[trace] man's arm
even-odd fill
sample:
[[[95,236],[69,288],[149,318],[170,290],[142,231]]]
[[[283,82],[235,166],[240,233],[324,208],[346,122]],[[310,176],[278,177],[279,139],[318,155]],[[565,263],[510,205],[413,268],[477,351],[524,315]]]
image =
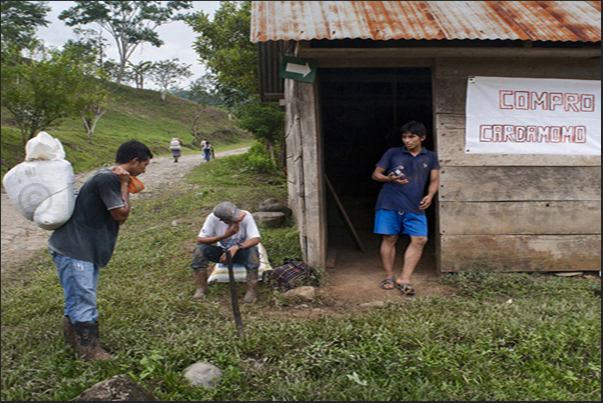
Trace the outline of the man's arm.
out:
[[[251,238],[239,244],[244,248],[245,249],[255,246],[259,244],[260,238],[258,237],[254,237],[256,238]],[[240,249],[239,245],[233,245],[228,249],[230,252],[232,259]],[[225,254],[221,254],[223,255],[220,258],[220,263],[226,264],[227,263],[227,259]]]
[[[430,183],[428,189],[428,193],[421,201],[419,208],[420,210],[424,210],[428,208],[432,203],[433,198],[437,192],[439,187],[439,170],[435,169],[430,171]]]
[[[240,228],[240,223],[233,223],[235,224],[230,224],[223,235],[216,236],[210,237],[197,237],[196,241],[197,245],[202,244],[211,244],[215,243],[232,236],[238,232]]]
[[[129,215],[130,209],[130,204],[128,187],[128,183],[130,179],[129,172],[124,169],[120,167],[112,167],[113,173],[117,175],[120,182],[120,196],[125,201],[125,205],[121,207],[109,210],[110,213],[115,220],[119,222],[120,225],[124,223],[127,219]]]
[[[258,245],[260,241],[260,238],[258,237],[253,237],[255,238],[251,238],[241,243],[240,245],[245,249]]]
[[[374,171],[371,178],[376,181],[383,182],[394,182],[394,181],[400,184],[404,184],[409,183],[407,179],[402,180],[398,179],[404,175],[396,176],[392,171],[388,176],[384,175],[386,169],[377,166]]]

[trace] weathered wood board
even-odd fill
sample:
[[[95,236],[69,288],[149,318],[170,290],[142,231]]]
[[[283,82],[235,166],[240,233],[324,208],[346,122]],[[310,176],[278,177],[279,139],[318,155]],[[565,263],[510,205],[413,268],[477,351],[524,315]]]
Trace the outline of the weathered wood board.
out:
[[[512,154],[467,154],[465,151],[465,132],[464,124],[462,129],[444,129],[440,127],[437,128],[437,151],[440,165],[445,166],[472,166],[476,167],[491,166],[601,166],[601,156],[560,155]],[[444,117],[438,116],[437,120],[441,121]]]
[[[285,92],[286,102],[289,106],[289,113],[286,113],[285,130],[287,153],[286,159],[287,167],[288,189],[289,206],[292,210],[295,221],[300,233],[303,233],[303,174],[302,157],[301,137],[299,133],[299,116],[296,103],[295,90],[296,82],[292,80],[285,80]]]
[[[463,76],[436,76],[433,83],[435,96],[434,103],[435,108],[434,113],[439,114],[465,114],[465,109],[467,90],[467,77]]]
[[[319,58],[318,61],[318,68],[367,68],[371,67],[378,68],[401,67],[432,67],[433,63],[433,59],[419,59],[397,58],[367,58],[363,59],[349,58],[339,58],[335,59],[331,58]]]
[[[325,215],[323,199],[324,194],[320,150],[319,114],[317,102],[316,84],[289,80],[285,80],[285,99],[288,106],[286,125],[287,163],[288,171],[288,188],[289,196],[300,234],[303,260],[313,267],[324,267],[326,259],[326,227],[322,225]]]
[[[530,235],[543,234],[601,234],[601,214],[600,201],[551,201],[549,202],[439,202],[440,232],[447,235],[500,235],[523,234]]]
[[[497,166],[474,168],[476,167],[461,167],[447,166],[440,169],[440,186],[438,192],[438,200],[447,202],[460,201],[572,201],[601,201],[601,167],[567,166]]]
[[[454,272],[468,269],[474,263],[484,264],[498,271],[524,272],[541,271],[599,271],[601,267],[601,235],[508,235],[504,236],[476,235],[472,236],[452,235],[442,235],[440,247],[441,259],[441,272]]]
[[[520,57],[498,58],[489,57],[479,58],[436,58],[435,63],[436,71],[438,76],[456,76],[460,77],[475,76],[525,77],[542,78],[577,79],[601,80],[601,61],[599,52],[599,58],[530,58]]]
[[[398,58],[411,59],[419,59],[430,58],[458,60],[475,60],[479,61],[487,59],[498,61],[499,69],[514,61],[539,60],[549,63],[557,61],[559,66],[563,67],[563,62],[568,59],[579,60],[588,60],[600,55],[600,49],[593,48],[589,49],[576,48],[572,49],[523,48],[445,47],[425,47],[419,46],[415,47],[369,48],[312,48],[307,41],[302,41],[297,56],[305,58],[326,59],[365,59],[369,58],[380,59],[394,59]]]

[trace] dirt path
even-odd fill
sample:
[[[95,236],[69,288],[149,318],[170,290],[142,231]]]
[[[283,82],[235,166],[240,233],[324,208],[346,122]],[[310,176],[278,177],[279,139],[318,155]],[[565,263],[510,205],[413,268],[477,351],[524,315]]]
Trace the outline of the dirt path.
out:
[[[1,198],[1,272],[3,276],[10,271],[18,270],[22,263],[33,256],[36,251],[47,248],[47,241],[52,232],[37,227],[34,222],[27,220],[15,210],[6,193],[2,189]],[[202,154],[180,156],[178,163],[174,163],[172,157],[157,157],[152,159],[146,173],[141,176],[146,191],[153,191],[165,183],[174,181],[174,178],[180,179],[194,167],[205,162]],[[76,186],[81,186],[95,171],[76,174]],[[235,150],[216,152],[216,157],[238,154],[246,152],[248,147]]]

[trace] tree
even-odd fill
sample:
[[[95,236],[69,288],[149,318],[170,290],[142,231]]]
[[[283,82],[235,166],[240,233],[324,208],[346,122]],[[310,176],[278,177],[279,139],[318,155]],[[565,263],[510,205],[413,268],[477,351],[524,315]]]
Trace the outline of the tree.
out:
[[[19,51],[29,47],[36,42],[35,33],[39,26],[46,26],[50,23],[45,18],[50,8],[46,6],[46,2],[14,1],[3,1],[1,4],[1,42],[2,54],[4,58],[5,51],[12,47]]]
[[[140,44],[149,43],[153,46],[159,47],[164,44],[155,29],[160,26],[175,20],[185,19],[188,15],[175,14],[175,11],[192,8],[192,1],[168,1],[166,7],[161,6],[162,1],[75,1],[77,5],[64,11],[59,15],[59,19],[64,20],[68,26],[83,25],[91,23],[96,23],[113,37],[116,43],[120,59],[117,77],[117,85],[121,82],[127,62],[134,51]]]
[[[273,163],[276,163],[274,152],[274,148],[284,136],[285,127],[284,122],[285,114],[276,103],[261,102],[256,98],[240,104],[235,109],[235,114],[239,120],[238,125],[252,134],[256,140],[264,143],[269,152]],[[279,158],[279,163],[283,162]]]
[[[209,105],[214,106],[218,106],[222,105],[220,97],[217,91],[214,77],[211,74],[207,73],[205,75],[191,82],[184,96],[184,97],[205,107]]]
[[[259,83],[257,67],[257,53],[255,45],[250,40],[251,1],[222,1],[220,9],[215,12],[213,20],[210,20],[209,15],[202,12],[190,17],[186,21],[194,31],[200,34],[197,38],[193,47],[215,77],[217,90],[224,95],[231,107],[236,102],[241,102],[259,93]]]
[[[179,59],[177,58],[172,58],[172,60],[164,60],[154,63],[150,74],[154,82],[162,91],[162,100],[165,101],[168,89],[177,84],[184,78],[189,78],[192,74],[189,69],[191,65],[178,63]]]
[[[144,61],[135,65],[129,61],[128,63],[132,76],[132,77],[136,84],[136,88],[140,89],[144,89],[144,81],[145,75],[150,74],[153,68],[153,63],[150,61]]]
[[[11,54],[7,61],[2,62],[1,86],[2,104],[11,114],[22,135],[23,146],[38,132],[53,124],[59,123],[61,118],[73,113],[77,94],[82,90],[83,74],[77,60],[73,61],[68,54],[63,54],[57,51],[53,51],[49,53],[43,53],[40,60],[26,59],[20,56],[20,52]]]
[[[193,119],[191,130],[191,134],[196,138],[200,135],[197,129],[197,126],[202,115],[203,110],[210,104],[215,105],[219,104],[218,96],[214,89],[213,90],[214,84],[211,75],[207,74],[200,78],[199,78],[190,84],[187,93],[188,99],[197,103],[198,107],[197,111]]]
[[[119,65],[114,59],[110,59],[103,62],[102,66],[105,72],[106,73],[107,73],[111,80],[117,82],[119,71],[120,66]],[[123,75],[122,77],[122,81],[125,81]]]
[[[65,49],[70,48],[72,52],[75,52],[75,57],[86,59],[86,63],[94,64],[99,67],[103,67],[104,61],[106,54],[104,50],[108,45],[106,45],[107,39],[103,38],[100,32],[92,29],[87,29],[75,28],[74,32],[76,36],[76,40],[69,39],[63,47]]]
[[[279,155],[279,164],[284,164],[285,147],[284,138],[284,114],[277,104],[259,102],[259,82],[257,64],[257,49],[250,41],[251,1],[222,1],[220,8],[215,13],[212,21],[207,14],[201,12],[186,20],[193,30],[201,34],[195,41],[194,48],[216,79],[215,89],[228,107],[234,109],[236,115],[240,120],[238,125],[250,132],[269,150],[272,159],[274,162],[274,148],[278,143]]]
[[[102,53],[102,47],[96,47],[96,37],[91,40],[68,41],[64,47],[63,56],[70,58],[72,60],[78,60],[79,69],[82,76],[78,92],[76,93],[74,101],[74,108],[79,114],[82,120],[88,136],[88,143],[92,143],[92,140],[96,125],[105,113],[110,105],[113,98],[109,80],[109,76],[99,64],[100,60],[99,53]],[[115,84],[113,91],[118,87]]]

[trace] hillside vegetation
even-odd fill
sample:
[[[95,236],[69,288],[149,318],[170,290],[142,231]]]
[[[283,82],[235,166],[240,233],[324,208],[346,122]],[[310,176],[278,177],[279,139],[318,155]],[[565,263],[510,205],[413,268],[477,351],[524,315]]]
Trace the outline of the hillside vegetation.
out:
[[[113,164],[116,148],[123,142],[131,139],[142,141],[150,147],[155,156],[169,155],[169,140],[173,137],[179,137],[183,143],[183,153],[200,152],[199,145],[200,140],[206,139],[222,150],[233,144],[252,144],[251,136],[236,126],[228,117],[228,112],[211,106],[203,107],[194,102],[169,94],[164,103],[158,91],[137,89],[121,85],[115,93],[115,101],[98,123],[91,144],[87,140],[87,135],[81,118],[75,117],[65,118],[60,124],[44,130],[62,142],[66,153],[66,159],[71,162],[76,173],[95,169],[105,164]],[[11,168],[24,160],[25,154],[19,129],[12,123],[12,115],[2,107],[1,124],[1,167],[2,177]],[[193,120],[201,107],[201,116],[197,124],[197,136],[192,135]]]

